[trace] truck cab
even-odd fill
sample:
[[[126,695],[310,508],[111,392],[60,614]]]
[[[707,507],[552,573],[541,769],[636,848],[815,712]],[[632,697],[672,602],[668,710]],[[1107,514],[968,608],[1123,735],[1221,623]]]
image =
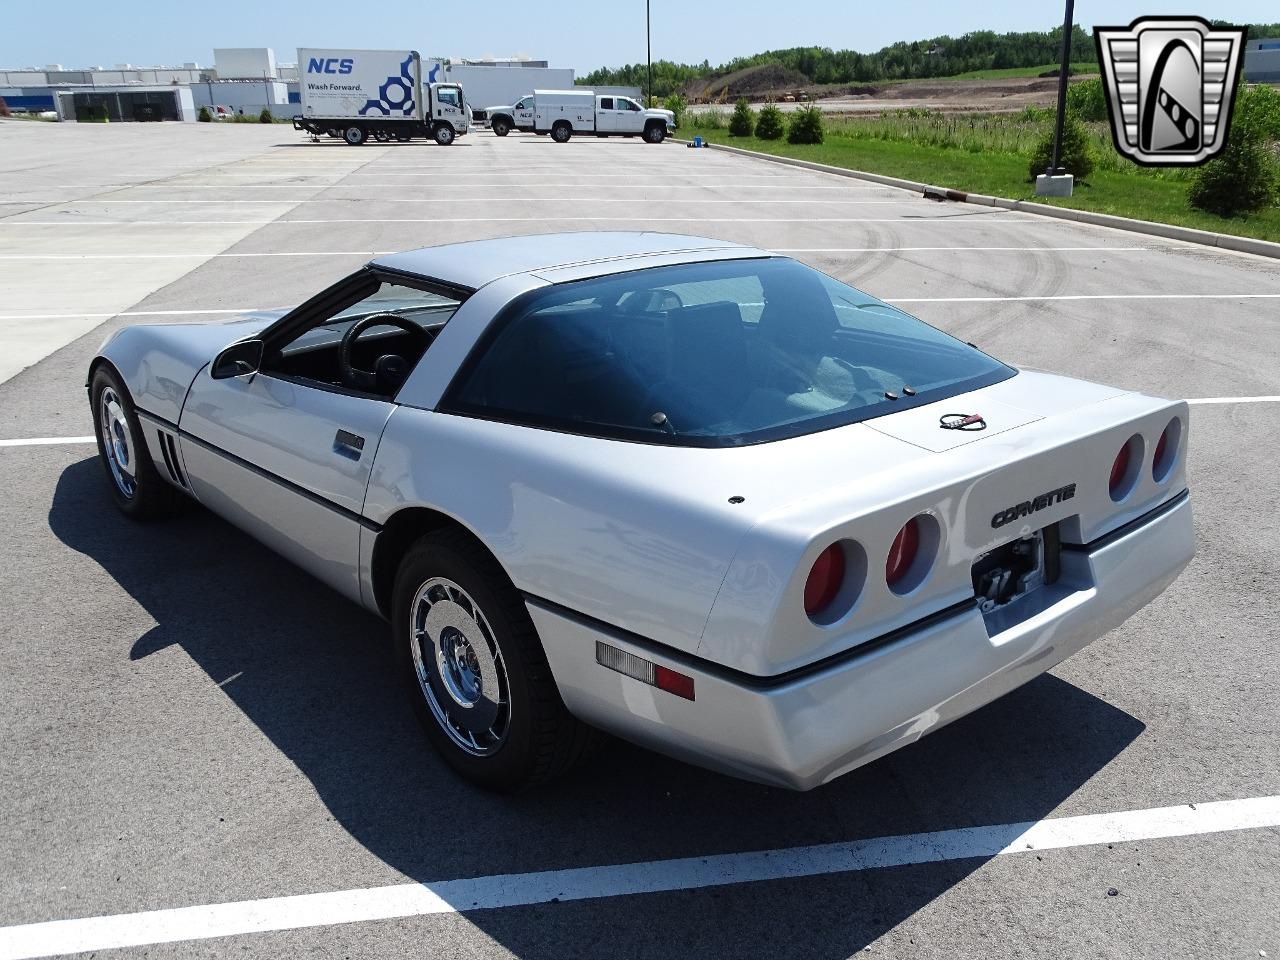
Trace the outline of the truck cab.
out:
[[[533,94],[528,94],[514,104],[489,107],[486,111],[491,130],[498,136],[506,136],[512,129],[527,132],[534,132],[534,112],[535,98]]]
[[[430,124],[437,129],[444,124],[451,127],[455,135],[464,135],[468,132],[469,116],[463,96],[461,85],[450,83],[429,83],[431,115]]]

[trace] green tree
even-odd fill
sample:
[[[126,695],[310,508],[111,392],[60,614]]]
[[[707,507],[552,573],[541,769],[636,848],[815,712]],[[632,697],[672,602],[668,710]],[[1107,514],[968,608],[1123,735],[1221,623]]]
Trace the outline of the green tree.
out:
[[[196,119],[200,122],[212,122],[212,116],[207,106],[201,106]]]
[[[1085,127],[1076,114],[1068,109],[1064,122],[1059,163],[1067,172],[1079,180],[1085,180],[1094,170],[1097,158]],[[1046,173],[1052,159],[1054,134],[1052,126],[1037,145],[1029,164],[1030,179],[1034,180],[1038,175]]]
[[[270,124],[274,122],[274,119],[270,110],[265,105],[260,113],[258,119],[261,124]]]
[[[1222,154],[1195,170],[1188,192],[1188,201],[1191,206],[1225,218],[1256,212],[1275,204],[1280,196],[1280,174],[1277,170],[1277,163],[1266,143],[1259,137],[1247,133],[1245,129],[1232,129]]]
[[[785,119],[781,110],[775,105],[771,103],[763,107],[756,122],[755,129],[755,135],[761,140],[776,140],[781,139],[785,132]]]
[[[821,144],[824,139],[824,120],[822,110],[816,106],[798,108],[792,115],[788,128],[787,135],[788,142],[794,144]]]
[[[756,117],[745,98],[738,98],[729,122],[729,132],[732,137],[747,137],[751,136],[756,125]]]

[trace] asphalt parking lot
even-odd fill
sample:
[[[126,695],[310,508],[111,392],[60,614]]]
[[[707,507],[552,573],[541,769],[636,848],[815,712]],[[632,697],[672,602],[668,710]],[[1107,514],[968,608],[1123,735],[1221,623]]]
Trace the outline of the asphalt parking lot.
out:
[[[454,145],[309,143],[286,126],[67,125],[0,123],[0,596],[0,957],[136,943],[113,956],[806,957],[1280,957],[1280,827],[1231,812],[1280,796],[1280,469],[1280,262],[998,209],[935,202],[891,188],[681,145],[475,133]],[[219,520],[200,512],[167,524],[138,526],[117,515],[95,458],[83,375],[104,335],[119,325],[174,317],[214,322],[240,310],[294,305],[379,252],[492,236],[591,229],[651,229],[726,238],[787,252],[1012,362],[1194,402],[1189,467],[1199,545],[1197,558],[1171,590],[1123,626],[1039,680],[915,745],[806,795],[734,781],[620,743],[554,787],[512,798],[485,794],[459,781],[428,749],[397,683],[384,625]],[[1150,827],[1203,811],[1226,811],[1181,830]],[[235,909],[147,918],[132,914],[221,904]],[[1040,842],[1044,821],[1068,840]],[[97,925],[26,926],[88,917]]]

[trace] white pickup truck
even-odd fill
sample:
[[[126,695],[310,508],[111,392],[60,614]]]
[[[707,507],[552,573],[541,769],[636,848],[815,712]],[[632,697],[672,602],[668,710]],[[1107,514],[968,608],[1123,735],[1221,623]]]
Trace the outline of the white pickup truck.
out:
[[[649,143],[661,143],[676,127],[675,115],[669,110],[646,109],[629,97],[596,93],[588,89],[568,90],[538,90],[511,106],[489,108],[488,114],[491,127],[497,135],[504,136],[513,129],[528,130],[541,134],[549,133],[559,143],[567,142],[576,133],[589,133],[599,136],[622,135],[628,136],[641,135]]]

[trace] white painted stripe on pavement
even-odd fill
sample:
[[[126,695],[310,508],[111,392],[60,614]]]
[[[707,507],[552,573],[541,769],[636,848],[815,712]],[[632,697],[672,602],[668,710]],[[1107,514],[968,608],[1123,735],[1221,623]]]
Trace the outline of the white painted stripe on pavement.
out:
[[[491,202],[498,203],[580,203],[603,204],[641,204],[654,202],[652,198],[634,197],[445,197],[441,198],[395,197],[374,198],[318,196],[306,198],[257,199],[122,199],[87,197],[67,199],[31,198],[20,200],[0,200],[0,205],[52,204],[133,205],[294,205],[313,203],[340,203],[373,202],[381,204],[467,204]],[[781,204],[867,205],[903,204],[919,198],[908,196],[901,199],[762,198],[719,198],[705,199],[691,198],[680,201],[686,204],[733,204],[748,205]]]
[[[78,220],[40,221],[0,220],[0,227],[48,226],[67,227],[105,226],[110,227],[156,226],[172,228],[176,226],[251,225],[260,226],[368,223],[388,224],[399,223],[555,223],[570,222],[613,223],[792,223],[815,224],[840,223],[894,223],[902,225],[975,225],[997,223],[1016,223],[1026,225],[1054,225],[1029,214],[1024,217],[1002,217],[979,213],[926,218],[902,217],[872,218],[863,217],[745,218],[683,217],[607,217],[550,215],[539,217],[381,218],[296,219],[245,220],[87,221]]]
[[[129,311],[115,313],[75,313],[53,314],[10,314],[0,315],[0,320],[33,320],[56,319],[74,319],[78,318],[93,319],[120,317],[147,317],[236,315],[283,308],[271,308],[208,309],[200,310]]]
[[[888,302],[899,303],[1009,302],[1038,301],[1128,300],[1230,299],[1273,299],[1280,298],[1280,293],[1215,293],[1211,294],[1116,294],[1070,295],[1014,296],[947,297],[931,298],[885,298]]]
[[[1188,399],[1184,402],[1192,405],[1246,404],[1251,403],[1261,403],[1280,402],[1280,396],[1246,396],[1242,397],[1221,397]]]
[[[912,834],[791,848],[423,883],[413,883],[97,917],[43,922],[0,928],[0,960],[22,960],[43,956],[437,914],[448,914],[545,903],[596,899],[788,879],[1114,843],[1182,837],[1280,826],[1280,797],[1272,796]]]
[[[0,261],[63,260],[99,260],[244,258],[265,257],[379,256],[400,252],[393,250],[351,250],[347,251],[276,251],[201,253],[68,254],[28,254],[0,255]],[[781,253],[857,253],[935,251],[1013,252],[1024,253],[1073,252],[1145,252],[1151,249],[1143,247],[1034,247],[923,246],[919,247],[893,246],[887,247],[837,248],[775,248],[770,252]]]
[[[96,437],[92,436],[85,437],[54,437],[11,439],[0,439],[0,447],[12,447],[54,445],[63,445],[96,443]]]

